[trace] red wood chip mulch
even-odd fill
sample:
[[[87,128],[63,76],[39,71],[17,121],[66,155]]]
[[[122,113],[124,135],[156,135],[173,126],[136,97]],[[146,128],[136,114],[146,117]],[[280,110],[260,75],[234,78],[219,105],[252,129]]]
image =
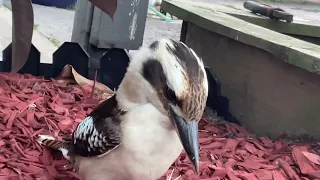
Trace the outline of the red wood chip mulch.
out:
[[[0,73],[0,156],[0,180],[19,179],[39,179],[43,180],[57,178],[72,180],[78,178],[68,161],[63,159],[60,153],[54,153],[47,149],[40,146],[36,141],[38,134],[50,134],[60,139],[64,136],[69,136],[78,123],[102,100],[97,92],[93,98],[90,97],[92,87],[88,85],[70,85],[66,81],[48,80],[38,77],[27,75]],[[230,123],[208,123],[203,119],[199,124],[199,139],[201,147],[200,152],[200,173],[198,177],[194,172],[184,152],[160,180],[179,178],[185,180],[193,180],[197,179],[210,180],[277,180],[320,179],[320,157],[313,151],[309,145],[295,144],[283,141],[272,141],[266,137],[254,138],[249,138],[249,134],[243,127]]]

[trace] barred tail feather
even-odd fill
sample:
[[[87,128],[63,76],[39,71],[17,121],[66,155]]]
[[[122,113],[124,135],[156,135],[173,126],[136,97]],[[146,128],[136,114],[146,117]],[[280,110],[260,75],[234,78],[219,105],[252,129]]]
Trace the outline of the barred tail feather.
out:
[[[69,150],[68,151],[67,146],[66,142],[61,141],[57,140],[53,137],[48,135],[39,135],[38,138],[38,143],[42,145],[52,149],[61,151],[65,159],[66,158],[68,160],[70,160],[69,154],[68,156]]]

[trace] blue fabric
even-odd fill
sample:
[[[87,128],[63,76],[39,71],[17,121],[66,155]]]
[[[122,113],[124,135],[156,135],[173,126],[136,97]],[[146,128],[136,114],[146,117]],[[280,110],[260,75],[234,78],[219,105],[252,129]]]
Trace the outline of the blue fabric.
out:
[[[32,3],[41,5],[50,6],[51,6],[59,8],[69,8],[73,6],[76,2],[78,0],[32,0]]]

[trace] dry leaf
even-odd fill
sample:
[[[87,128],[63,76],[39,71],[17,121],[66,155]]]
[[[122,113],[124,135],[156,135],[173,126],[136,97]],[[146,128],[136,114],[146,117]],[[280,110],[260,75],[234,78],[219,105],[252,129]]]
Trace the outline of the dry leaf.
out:
[[[71,65],[65,65],[63,69],[58,78],[59,79],[64,79],[71,78],[75,80],[80,86],[88,85],[92,87],[94,85],[94,81],[92,80],[90,80],[84,77],[78,73],[76,71]],[[95,86],[95,90],[96,89],[100,91],[108,93],[111,95],[115,94],[114,93],[110,88],[103,84],[99,82],[96,82]]]

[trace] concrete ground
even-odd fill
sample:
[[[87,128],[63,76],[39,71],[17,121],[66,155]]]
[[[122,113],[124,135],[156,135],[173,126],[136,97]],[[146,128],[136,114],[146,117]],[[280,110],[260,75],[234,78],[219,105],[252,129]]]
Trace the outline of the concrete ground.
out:
[[[35,28],[41,33],[48,38],[49,38],[52,43],[58,46],[64,42],[71,40],[72,27],[73,25],[74,11],[70,10],[60,9],[52,7],[48,7],[34,4]],[[181,20],[176,20],[172,23],[167,23],[157,18],[153,18],[150,14],[147,21],[146,25],[143,44],[146,45],[150,44],[153,41],[162,37],[177,39],[179,39],[181,24]],[[294,14],[295,18],[301,20],[310,21],[314,21],[315,23],[320,24],[320,3],[318,4],[302,3],[298,4],[288,3],[271,3],[269,2],[267,3],[274,4]],[[245,0],[197,0],[202,2],[223,4],[230,7],[238,8],[242,8],[242,5]],[[4,4],[8,4],[9,0],[3,0]],[[308,0],[317,2],[318,0]]]

